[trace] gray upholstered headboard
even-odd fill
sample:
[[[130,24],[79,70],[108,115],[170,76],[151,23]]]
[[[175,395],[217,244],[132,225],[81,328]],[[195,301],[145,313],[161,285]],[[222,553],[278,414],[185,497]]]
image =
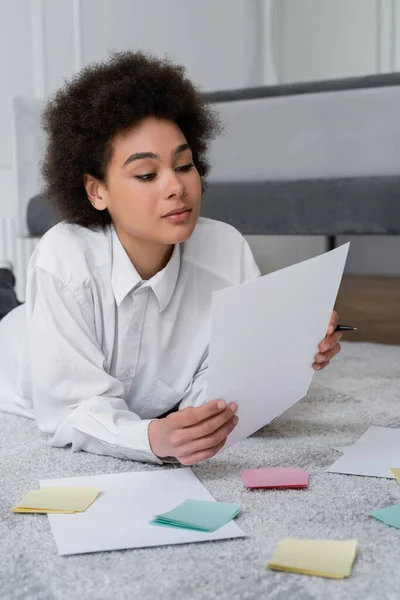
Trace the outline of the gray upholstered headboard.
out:
[[[385,75],[217,92],[205,94],[205,99],[217,109],[226,125],[225,135],[215,141],[211,149],[212,172],[202,205],[202,215],[231,223],[244,234],[320,234],[331,236],[342,234],[373,234],[392,235],[400,233],[400,117],[400,73]],[[27,213],[28,228],[31,235],[41,235],[57,221],[39,195],[30,200]]]
[[[204,196],[202,212],[206,216],[231,223],[245,235],[323,235],[329,236],[346,235],[391,235],[400,233],[400,176],[377,176],[328,179],[309,179],[293,181],[241,182],[233,183],[213,183]]]

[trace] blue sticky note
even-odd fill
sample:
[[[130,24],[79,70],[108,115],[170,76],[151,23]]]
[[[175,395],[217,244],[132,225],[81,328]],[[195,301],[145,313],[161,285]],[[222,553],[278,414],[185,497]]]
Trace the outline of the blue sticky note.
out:
[[[170,511],[156,516],[156,518],[150,524],[191,529],[202,531],[211,532],[216,530],[230,521],[237,515],[240,509],[240,504],[189,499]]]
[[[385,508],[376,510],[371,512],[370,515],[388,525],[400,529],[400,505],[394,505]]]

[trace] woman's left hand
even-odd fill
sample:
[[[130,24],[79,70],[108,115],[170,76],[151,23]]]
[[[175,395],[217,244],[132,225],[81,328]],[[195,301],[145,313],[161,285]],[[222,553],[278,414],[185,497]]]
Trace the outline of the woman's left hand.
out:
[[[312,368],[317,371],[324,369],[335,356],[340,352],[341,348],[339,341],[342,338],[343,332],[334,332],[339,322],[339,317],[337,312],[333,311],[332,315],[326,336],[319,346],[319,352],[315,357],[315,361]]]

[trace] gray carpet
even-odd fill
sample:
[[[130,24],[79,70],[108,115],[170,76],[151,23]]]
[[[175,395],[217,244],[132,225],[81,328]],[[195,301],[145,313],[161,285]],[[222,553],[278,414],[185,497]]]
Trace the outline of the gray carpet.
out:
[[[316,375],[309,395],[274,423],[216,458],[194,468],[195,473],[217,500],[239,502],[243,507],[237,522],[250,536],[245,539],[138,550],[131,550],[66,557],[58,556],[46,515],[14,515],[8,511],[30,489],[38,488],[39,479],[162,468],[82,453],[73,454],[69,449],[51,449],[30,420],[0,413],[0,471],[1,475],[0,530],[0,596],[1,600],[22,599],[164,599],[213,599],[230,600],[277,599],[281,600],[338,599],[398,599],[400,595],[400,530],[390,528],[368,516],[370,510],[400,502],[400,486],[393,480],[356,477],[325,473],[325,469],[339,456],[332,446],[352,444],[370,424],[400,427],[400,347],[363,344],[345,344],[342,353],[326,372]],[[264,567],[281,539],[286,537],[332,539],[358,539],[359,553],[350,579],[334,580],[270,571]],[[273,491],[246,491],[238,475],[242,468],[297,466],[310,471],[310,484],[307,490]]]

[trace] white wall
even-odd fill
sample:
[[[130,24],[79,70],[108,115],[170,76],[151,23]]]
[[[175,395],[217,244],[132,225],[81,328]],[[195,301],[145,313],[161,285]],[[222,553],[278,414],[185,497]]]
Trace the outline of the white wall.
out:
[[[32,36],[30,4],[23,0],[15,0],[8,2],[4,0],[0,0],[0,136],[0,217],[12,217],[15,213],[15,196],[12,172],[11,131],[11,98],[13,94],[22,94],[31,95],[34,91],[31,56],[33,43]],[[26,68],[18,68],[25,64]],[[20,17],[26,15],[25,19]]]
[[[377,70],[377,53],[378,25],[377,19],[378,1],[372,0],[278,0],[279,12],[278,25],[280,34],[277,36],[278,76],[282,82],[305,81],[369,74]]]
[[[400,71],[400,0],[277,0],[275,49],[277,77],[280,82],[289,82],[325,79],[394,71]],[[351,249],[347,266],[347,272],[369,274],[400,274],[400,237],[340,237],[336,240],[339,244],[351,239]]]
[[[187,67],[189,76],[206,90],[241,87],[249,84],[249,78],[254,60],[254,34],[256,23],[253,10],[255,3],[244,0],[184,0],[150,0],[145,1],[107,0],[85,0],[81,3],[82,63],[103,59],[106,48],[127,49],[145,49],[152,53],[161,56],[166,54]],[[96,15],[95,24],[92,15]]]

